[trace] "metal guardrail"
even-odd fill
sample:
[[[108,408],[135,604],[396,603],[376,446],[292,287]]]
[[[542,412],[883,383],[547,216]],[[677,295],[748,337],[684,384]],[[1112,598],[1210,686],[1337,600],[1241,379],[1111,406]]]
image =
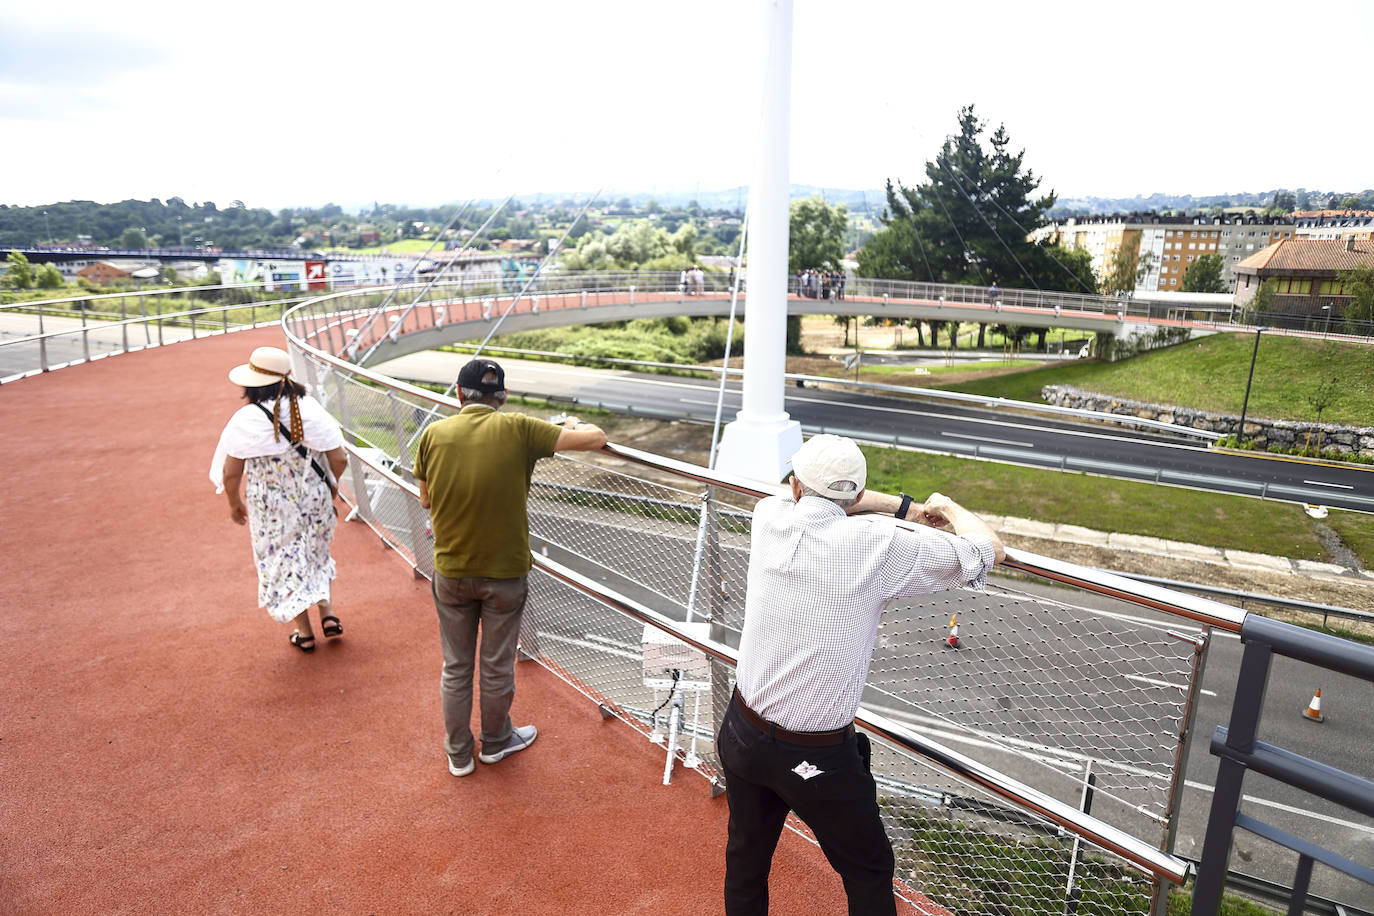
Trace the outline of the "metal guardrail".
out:
[[[0,340],[0,359],[27,346],[37,348],[37,358],[32,360],[33,366],[0,377],[1,384],[71,365],[201,337],[249,329],[278,322],[285,310],[301,302],[303,296],[283,299],[219,306],[128,318],[90,321],[84,312],[80,312],[81,326],[49,331],[44,329],[44,320],[54,320],[55,316],[38,314],[40,333]],[[68,344],[70,359],[52,358],[50,350],[54,344]],[[247,321],[230,320],[230,312],[248,312]],[[143,330],[143,341],[130,340],[130,330]]]
[[[1110,425],[1137,427],[1188,437],[1212,440],[1219,438],[1219,433],[1123,414],[1109,413],[1042,403],[1025,402],[1006,398],[972,394],[944,389],[935,389],[790,373],[784,373],[784,379],[804,387],[826,385],[863,391],[886,392],[932,400],[945,400],[976,405],[984,408],[1031,411],[1036,413],[1085,419]],[[488,346],[484,351],[491,354],[507,354],[518,357],[524,356],[639,368],[662,369],[684,373],[703,373],[717,376],[723,371],[730,376],[743,377],[741,369],[635,360]],[[460,345],[455,345],[454,349],[466,349]]]
[[[1245,648],[1229,726],[1217,726],[1209,751],[1219,759],[1215,791],[1193,897],[1194,912],[1209,914],[1218,911],[1226,878],[1233,834],[1237,827],[1299,854],[1288,913],[1301,915],[1316,862],[1374,886],[1374,868],[1351,860],[1321,846],[1240,812],[1244,776],[1252,771],[1374,818],[1374,782],[1258,739],[1262,705],[1275,653],[1374,683],[1374,647],[1351,642],[1259,616],[1249,616],[1239,634]]]
[[[1329,617],[1334,616],[1364,623],[1374,623],[1374,613],[1288,598],[1241,591],[1127,572],[1120,575],[1133,580],[1159,585],[1175,591],[1190,591],[1208,595],[1226,596],[1238,600],[1240,609],[1244,610],[1246,602],[1284,608],[1321,616],[1323,628],[1329,625]]]
[[[49,314],[75,314],[86,311],[84,306],[134,298],[141,300],[202,294],[214,295],[229,292],[245,292],[258,293],[264,291],[264,283],[260,281],[255,283],[235,284],[199,285],[176,287],[149,286],[123,289],[106,293],[88,293],[72,296],[16,302],[0,305],[0,312],[10,311],[19,312],[45,311]],[[69,309],[61,309],[62,305],[72,305]]]

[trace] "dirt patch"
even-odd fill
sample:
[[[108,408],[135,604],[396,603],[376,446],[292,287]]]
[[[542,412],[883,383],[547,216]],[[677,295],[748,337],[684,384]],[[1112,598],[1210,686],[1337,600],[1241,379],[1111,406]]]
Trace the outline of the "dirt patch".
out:
[[[1206,583],[1210,586],[1364,611],[1374,612],[1374,586],[1366,580],[1343,581],[1247,568],[1243,569],[1205,562],[1161,557],[1151,554],[1017,536],[1005,536],[1006,543],[1015,548],[1084,566],[1187,582]],[[1286,613],[1266,606],[1262,612],[1267,616],[1284,617]],[[1374,636],[1374,627],[1368,627],[1369,634]],[[1331,618],[1343,626],[1348,624]]]

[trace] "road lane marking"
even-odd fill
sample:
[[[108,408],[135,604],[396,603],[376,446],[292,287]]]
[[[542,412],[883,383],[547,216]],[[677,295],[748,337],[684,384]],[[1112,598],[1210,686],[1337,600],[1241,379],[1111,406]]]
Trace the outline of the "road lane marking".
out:
[[[878,705],[865,702],[862,707],[908,724],[914,729],[935,737],[941,736],[975,746],[995,749],[1018,756],[1027,757],[1049,763],[1070,773],[1082,771],[1084,763],[1091,760],[1096,769],[1106,768],[1122,773],[1144,777],[1163,783],[1168,781],[1169,773],[1117,760],[1112,760],[956,723],[940,717],[921,715],[910,708]],[[887,691],[869,686],[900,703],[901,699]],[[948,731],[952,727],[963,728],[962,732]]]
[[[536,630],[537,637],[565,643],[577,647],[590,649],[609,654],[640,663],[643,661],[642,653],[637,653],[616,649],[609,646],[560,634],[545,630]]]
[[[941,411],[917,410],[859,403],[842,399],[812,398],[785,394],[785,401],[820,404],[835,407],[901,414],[917,417],[931,417],[978,425],[989,425],[1018,430],[1049,432],[1054,434],[1141,444],[1150,447],[1188,450],[1194,452],[1208,452],[1207,447],[1190,444],[1138,440],[1125,428],[1117,435],[1074,429],[1052,428],[1026,423],[1017,423],[1004,420],[962,416]],[[630,374],[630,370],[610,370],[550,367],[546,364],[525,364],[520,367],[521,373],[585,377],[589,374],[599,374],[618,381],[670,388],[683,388],[695,391],[712,390],[707,386],[718,385],[718,381],[703,380],[696,383],[645,378]],[[731,394],[739,394],[742,383],[734,378],[727,389]],[[716,402],[690,402],[686,403],[714,406]],[[987,411],[992,408],[976,407],[970,409]],[[1034,409],[1035,404],[1028,404],[1027,409]]]
[[[1348,485],[1311,480],[1304,480],[1303,483],[1305,484],[1352,490],[1354,489],[1353,485]]]
[[[1187,686],[1182,684],[1178,684],[1137,675],[1124,675],[1127,679],[1165,688],[1170,688],[1182,691],[1187,691]],[[1206,696],[1217,697],[1216,693],[1210,690],[1202,689],[1201,694]]]
[[[981,442],[992,443],[1029,448],[1033,448],[1034,444],[1029,442],[1025,442],[954,433],[943,431],[940,434],[947,437],[965,439]]]
[[[1273,808],[1291,814],[1303,816],[1341,827],[1374,835],[1374,827],[1314,812],[1307,808],[1296,807],[1272,801],[1249,795],[1244,795],[1243,800],[1252,803]],[[1187,787],[1210,793],[1216,791],[1213,786],[1191,780],[1184,780]]]
[[[976,425],[1000,426],[1010,429],[1036,431],[1068,436],[1106,440],[1120,443],[1137,444],[1145,447],[1178,449],[1204,453],[1208,451],[1207,447],[1197,445],[1143,440],[1131,436],[1128,431],[1123,430],[1121,436],[1102,433],[993,419],[961,416],[942,411],[925,411],[815,398],[786,395],[784,400],[854,409],[901,414],[917,417],[933,417]],[[969,408],[979,410],[990,410],[990,408]],[[1026,409],[1033,409],[1036,405],[1030,404]]]

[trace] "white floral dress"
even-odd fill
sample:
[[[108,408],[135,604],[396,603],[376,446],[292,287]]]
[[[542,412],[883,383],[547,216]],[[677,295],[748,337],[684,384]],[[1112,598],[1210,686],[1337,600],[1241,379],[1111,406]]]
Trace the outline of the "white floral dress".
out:
[[[239,408],[222,432],[208,475],[219,493],[223,491],[222,467],[228,455],[244,459],[244,497],[259,584],[258,601],[275,621],[285,624],[314,604],[330,598],[330,584],[337,572],[329,550],[337,521],[329,487],[306,459],[281,435],[276,435],[273,420],[254,404]],[[327,461],[323,453],[344,444],[339,424],[314,397],[302,396],[299,402],[307,453],[327,470]]]
[[[308,461],[293,449],[277,455],[245,459],[244,466],[244,494],[259,585],[258,602],[276,622],[286,623],[315,603],[330,598],[330,584],[337,572],[329,550],[337,522],[330,490]]]

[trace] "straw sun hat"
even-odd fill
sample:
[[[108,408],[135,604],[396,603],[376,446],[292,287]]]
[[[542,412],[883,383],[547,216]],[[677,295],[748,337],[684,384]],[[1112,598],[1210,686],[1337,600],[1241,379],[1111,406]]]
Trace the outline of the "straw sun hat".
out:
[[[230,381],[237,385],[247,388],[267,386],[280,382],[291,373],[290,359],[286,352],[276,347],[260,347],[251,352],[249,362],[235,367],[228,374]]]
[[[228,374],[230,381],[245,388],[263,387],[290,380],[291,369],[290,358],[286,352],[276,347],[260,347],[253,350],[248,363],[235,366]],[[303,427],[295,385],[282,385],[273,404],[274,439],[279,438],[280,424],[280,407],[283,394],[289,398],[289,438],[292,443],[299,443],[303,438]]]

